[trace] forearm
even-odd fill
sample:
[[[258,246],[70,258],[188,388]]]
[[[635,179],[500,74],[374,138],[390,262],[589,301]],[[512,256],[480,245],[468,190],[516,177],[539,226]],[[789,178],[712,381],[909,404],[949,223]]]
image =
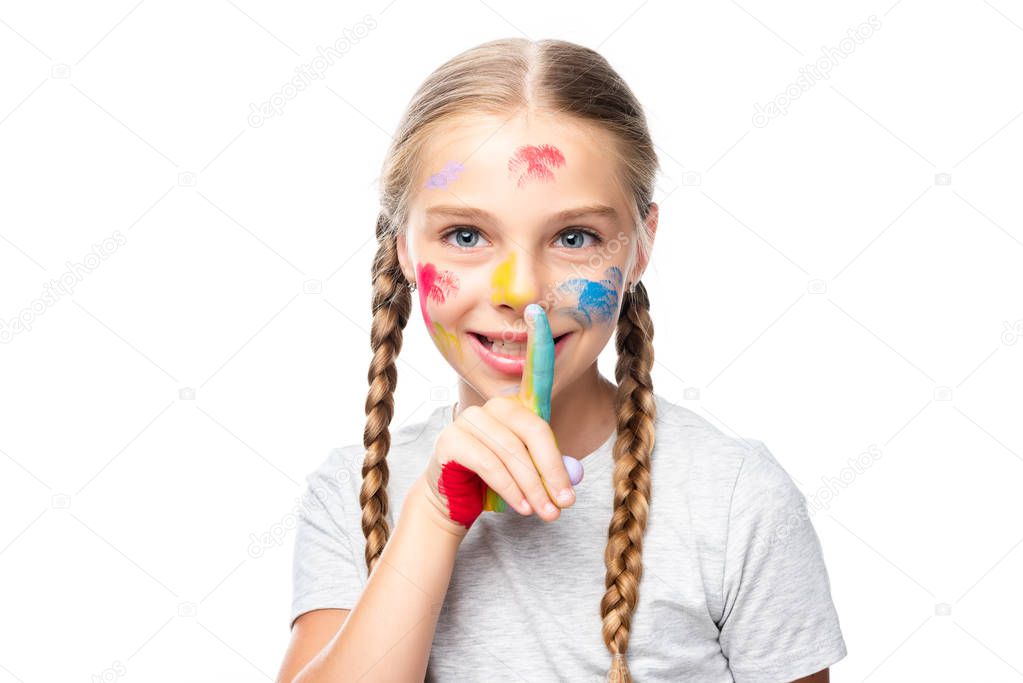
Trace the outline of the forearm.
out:
[[[342,627],[330,642],[295,679],[295,683],[313,683],[317,681],[407,681],[424,679],[438,618],[449,584],[461,538],[452,528],[446,528],[419,488],[423,482],[419,479],[409,491],[396,527],[361,595]]]

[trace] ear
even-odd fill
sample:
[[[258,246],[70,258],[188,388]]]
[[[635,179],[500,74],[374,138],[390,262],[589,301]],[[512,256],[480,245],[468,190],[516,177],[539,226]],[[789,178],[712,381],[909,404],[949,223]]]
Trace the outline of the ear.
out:
[[[646,228],[650,236],[650,242],[648,252],[644,255],[637,252],[637,259],[636,263],[633,267],[631,277],[626,283],[626,288],[631,283],[638,282],[642,277],[649,263],[654,244],[659,217],[659,207],[657,203],[652,202],[649,206],[649,210],[645,222]]]
[[[400,267],[407,280],[412,283],[416,283],[415,269],[412,266],[411,260],[408,253],[407,243],[408,235],[408,231],[404,231],[396,236],[396,246]]]

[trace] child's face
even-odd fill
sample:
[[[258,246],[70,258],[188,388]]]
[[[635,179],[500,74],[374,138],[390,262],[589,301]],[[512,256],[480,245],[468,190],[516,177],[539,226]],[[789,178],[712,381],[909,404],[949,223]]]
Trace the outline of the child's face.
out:
[[[616,182],[617,158],[610,153],[610,134],[569,119],[533,116],[530,120],[488,117],[459,122],[432,138],[425,152],[423,173],[417,180],[410,207],[407,240],[399,240],[398,249],[404,275],[418,284],[414,294],[434,343],[463,380],[486,399],[513,389],[521,380],[525,344],[509,344],[488,351],[475,334],[511,340],[525,335],[524,306],[535,301],[545,307],[556,343],[554,394],[590,369],[614,332],[626,285],[639,279],[645,264],[637,262],[637,238],[630,201]],[[605,207],[602,211],[559,217],[560,213],[586,207]],[[651,232],[656,226],[656,205],[647,217]]]

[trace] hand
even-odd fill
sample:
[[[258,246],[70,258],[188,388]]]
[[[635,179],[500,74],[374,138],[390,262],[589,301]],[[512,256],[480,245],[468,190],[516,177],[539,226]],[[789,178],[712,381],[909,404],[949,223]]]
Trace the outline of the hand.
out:
[[[560,517],[559,509],[574,503],[574,492],[566,463],[576,469],[577,461],[561,454],[545,416],[549,416],[550,394],[553,377],[553,339],[542,308],[534,304],[527,308],[527,362],[518,397],[496,396],[481,406],[468,406],[436,439],[433,454],[424,473],[429,490],[427,497],[444,516],[464,528],[466,533],[483,509],[504,510],[506,500],[524,516],[536,512],[548,523]],[[566,498],[557,497],[562,490],[569,492]],[[576,483],[582,478],[577,472]]]

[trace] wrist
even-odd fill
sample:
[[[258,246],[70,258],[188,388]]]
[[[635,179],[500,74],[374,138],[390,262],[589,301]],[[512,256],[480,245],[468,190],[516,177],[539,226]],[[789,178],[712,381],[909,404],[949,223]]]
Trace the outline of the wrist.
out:
[[[405,505],[416,518],[423,520],[430,526],[459,543],[467,535],[468,531],[464,526],[449,518],[446,512],[434,498],[424,475],[415,481],[407,494]],[[398,521],[399,526],[404,515],[402,514]]]

